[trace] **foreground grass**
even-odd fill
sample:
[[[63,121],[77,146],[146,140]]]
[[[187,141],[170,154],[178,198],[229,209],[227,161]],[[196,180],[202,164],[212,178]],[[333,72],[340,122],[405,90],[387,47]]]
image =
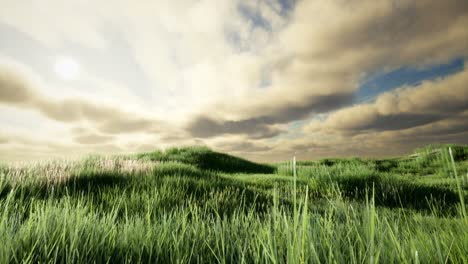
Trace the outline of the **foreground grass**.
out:
[[[460,177],[456,178],[441,161],[446,153],[425,156],[382,165],[385,161],[372,161],[355,159],[299,163],[296,179],[288,165],[273,166],[256,164],[205,149],[190,149],[143,154],[135,157],[105,159],[96,157],[77,163],[57,163],[19,168],[1,167],[0,192],[0,263],[131,263],[140,262],[163,263],[319,263],[327,262],[346,263],[468,263],[468,220],[463,206],[466,195],[466,181],[461,178],[466,172],[464,157],[455,156],[454,163]],[[418,174],[418,166],[434,170],[430,176]],[[210,167],[204,156],[214,161],[219,154],[223,158]]]

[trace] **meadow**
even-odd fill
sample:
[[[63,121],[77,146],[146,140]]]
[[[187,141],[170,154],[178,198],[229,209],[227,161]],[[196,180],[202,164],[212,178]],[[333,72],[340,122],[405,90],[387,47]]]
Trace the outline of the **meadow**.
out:
[[[414,151],[414,155],[383,159],[348,158],[261,164],[201,147],[177,148],[138,154],[114,156],[92,156],[80,161],[60,161],[18,165],[0,164],[0,263],[468,263],[468,219],[466,205],[468,197],[468,146],[432,145]]]

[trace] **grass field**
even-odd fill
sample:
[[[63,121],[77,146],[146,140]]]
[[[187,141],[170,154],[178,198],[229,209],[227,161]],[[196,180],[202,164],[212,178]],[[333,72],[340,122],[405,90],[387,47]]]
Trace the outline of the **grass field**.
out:
[[[468,263],[468,219],[466,205],[468,193],[468,147],[440,145],[415,150],[415,155],[390,159],[377,160],[353,158],[310,161],[287,162],[276,164],[259,164],[203,148],[184,148],[125,156],[105,157],[94,156],[78,162],[53,162],[20,166],[6,165],[0,166],[0,263],[283,263]]]

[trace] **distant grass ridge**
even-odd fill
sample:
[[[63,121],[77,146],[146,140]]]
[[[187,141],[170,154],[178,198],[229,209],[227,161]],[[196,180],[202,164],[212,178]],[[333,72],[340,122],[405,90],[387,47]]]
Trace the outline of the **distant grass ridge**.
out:
[[[464,171],[468,169],[468,145],[443,144],[434,144],[416,149],[413,154],[406,156],[381,159],[367,159],[355,157],[349,158],[324,158],[319,160],[307,161],[297,161],[298,166],[324,166],[328,167],[343,166],[348,167],[359,166],[363,166],[374,169],[380,173],[400,174],[409,176],[442,175],[450,175],[452,172],[449,165],[449,158],[448,149],[452,148],[453,157],[455,162],[459,162],[460,169]]]
[[[237,157],[223,153],[217,152],[205,147],[187,147],[183,148],[171,148],[165,151],[158,150],[151,152],[136,155],[138,159],[144,159],[153,161],[168,162],[179,162],[194,165],[200,169],[230,173],[260,173],[267,174],[275,172],[276,168],[270,165],[256,163]]]

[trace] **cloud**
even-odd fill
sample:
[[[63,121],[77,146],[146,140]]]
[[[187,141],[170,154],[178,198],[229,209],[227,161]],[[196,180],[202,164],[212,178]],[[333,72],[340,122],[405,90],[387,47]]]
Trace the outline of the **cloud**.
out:
[[[412,129],[407,131],[402,131],[406,136],[423,137],[441,137],[449,135],[457,135],[465,133],[468,131],[468,122],[465,121],[468,119],[468,110],[460,114],[452,116],[446,119],[419,127],[416,127]]]
[[[205,117],[199,117],[193,123],[192,122],[188,128],[192,136],[203,138],[217,136],[225,134],[247,134],[255,138],[259,138],[270,137],[278,135],[281,131],[281,130],[270,127],[264,124],[261,119],[254,119],[238,121],[218,121]]]
[[[399,1],[347,1],[347,3],[333,1],[303,1],[297,6],[295,16],[289,27],[283,33],[283,42],[290,44],[289,49],[300,57],[307,61],[333,59],[330,63],[338,62],[343,66],[347,67],[353,65],[365,70],[383,66],[389,67],[410,64],[409,65],[441,62],[468,52],[466,41],[468,34],[463,28],[468,18],[468,5],[466,1],[460,0],[450,0],[442,2],[436,0],[414,1],[409,0]]]
[[[359,87],[361,81],[369,74],[409,65],[422,67],[436,63],[443,63],[459,56],[468,56],[468,32],[463,28],[468,20],[468,5],[463,1],[451,0],[446,3],[428,0],[423,3],[411,1],[350,1],[345,4],[341,1],[302,1],[298,3],[286,26],[274,29],[274,34],[269,45],[257,57],[262,69],[268,69],[266,77],[270,84],[264,91],[252,89],[238,98],[227,96],[210,105],[204,105],[204,113],[196,115],[188,127],[194,137],[211,137],[226,134],[250,134],[254,137],[272,137],[285,132],[273,129],[271,125],[288,123],[306,118],[313,114],[329,112],[346,106],[354,99],[353,95]],[[363,115],[372,115],[379,120],[382,129],[402,129],[410,127],[416,123],[423,124],[444,118],[443,114],[435,113],[419,113],[395,116],[389,115],[381,116],[373,109]]]
[[[28,84],[25,82],[20,80],[21,77],[17,74],[8,69],[0,68],[0,102],[10,104],[21,104],[27,102],[32,99],[36,95],[28,88]]]
[[[98,129],[105,133],[114,134],[138,132],[155,132],[160,130],[163,122],[133,113],[123,112],[118,108],[105,105],[99,105],[80,99],[53,100],[42,94],[37,91],[41,85],[39,81],[33,81],[27,77],[34,74],[21,74],[21,70],[15,69],[11,66],[6,66],[0,65],[0,103],[15,106],[21,108],[32,109],[38,111],[49,118],[60,122],[71,123],[81,121],[85,121],[93,123]]]
[[[464,111],[468,110],[468,88],[466,84],[468,81],[468,70],[463,71],[440,80],[423,82],[419,87],[405,87],[398,89],[393,92],[389,92],[382,94],[371,104],[363,104],[341,109],[329,115],[325,121],[314,121],[305,130],[310,132],[324,130],[330,130],[334,132],[348,132],[357,133],[365,131],[401,130],[428,124],[454,116]]]
[[[99,138],[99,135],[85,132],[85,130],[79,129],[77,133],[84,133],[81,135],[77,135],[74,139],[81,142],[59,142],[52,138],[40,139],[21,133],[5,133],[0,136],[0,141],[4,140],[8,143],[4,144],[0,143],[0,160],[5,161],[24,161],[39,160],[62,159],[73,159],[80,158],[89,153],[102,154],[117,154],[127,151],[123,149],[115,142],[108,141],[103,138]]]
[[[205,116],[199,116],[188,126],[188,130],[193,136],[200,137],[211,137],[226,134],[244,134],[254,138],[267,138],[276,136],[285,131],[273,125],[289,123],[293,121],[307,118],[312,113],[319,113],[326,112],[339,107],[351,103],[353,95],[345,93],[343,94],[338,94],[315,96],[310,97],[308,101],[289,105],[286,104],[279,107],[275,107],[275,101],[270,101],[268,106],[258,107],[247,106],[243,109],[238,109],[238,113],[244,111],[250,116],[254,115],[254,112],[258,112],[257,116],[246,119],[236,120],[218,120]]]

